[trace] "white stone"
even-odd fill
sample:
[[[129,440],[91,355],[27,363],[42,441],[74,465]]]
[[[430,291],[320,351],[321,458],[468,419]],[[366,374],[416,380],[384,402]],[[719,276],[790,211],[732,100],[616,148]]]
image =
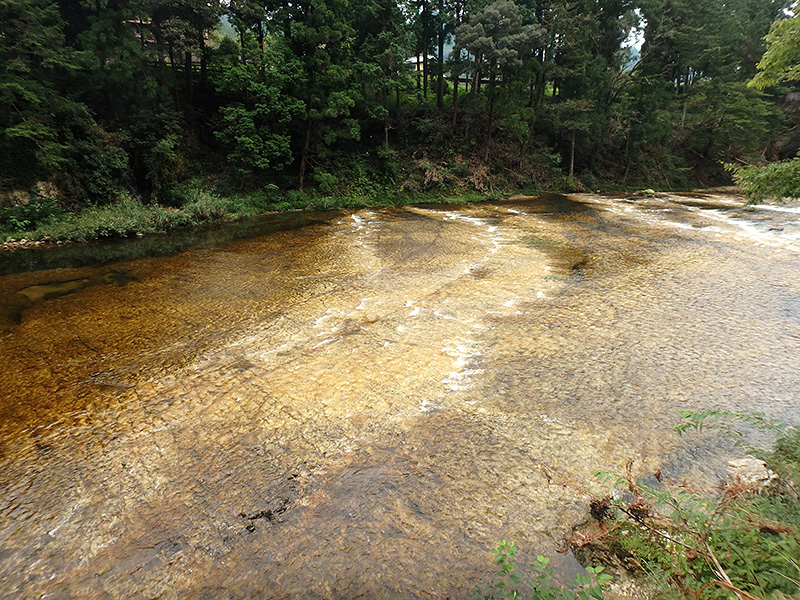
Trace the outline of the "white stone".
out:
[[[777,478],[776,474],[767,468],[765,462],[749,455],[728,461],[726,471],[728,488],[739,485],[759,490],[767,487]]]

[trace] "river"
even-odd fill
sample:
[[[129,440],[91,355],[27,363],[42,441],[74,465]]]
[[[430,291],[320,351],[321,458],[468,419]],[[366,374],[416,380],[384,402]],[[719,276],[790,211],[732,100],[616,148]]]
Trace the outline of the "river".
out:
[[[539,554],[549,555],[562,579],[578,567],[564,548],[563,535],[586,514],[588,500],[611,489],[594,476],[598,471],[621,472],[631,459],[637,476],[652,480],[652,472],[697,486],[717,484],[734,449],[713,433],[680,437],[673,430],[681,410],[758,410],[791,423],[800,423],[800,206],[778,204],[744,210],[740,196],[712,192],[645,198],[582,195],[521,198],[471,205],[370,209],[302,217],[227,236],[223,232],[172,245],[158,257],[125,258],[123,243],[98,266],[59,249],[18,260],[0,282],[0,598],[466,598],[494,572],[489,550],[505,538],[521,548],[519,565]]]

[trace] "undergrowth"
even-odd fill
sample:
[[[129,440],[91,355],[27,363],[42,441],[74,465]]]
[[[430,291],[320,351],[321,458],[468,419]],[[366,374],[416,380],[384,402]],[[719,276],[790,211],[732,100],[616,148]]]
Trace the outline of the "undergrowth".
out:
[[[532,579],[525,581],[523,576],[516,571],[514,560],[518,551],[514,543],[503,541],[491,552],[495,555],[494,562],[499,568],[494,582],[481,589],[473,590],[474,600],[576,600],[602,599],[604,588],[612,577],[602,573],[604,567],[587,567],[587,574],[576,573],[573,589],[555,585],[552,581],[552,569],[549,565],[549,559],[540,555],[532,565],[535,574]]]
[[[648,486],[634,481],[629,462],[625,476],[600,474],[605,479],[627,488],[627,494],[617,498],[607,497],[594,503],[592,509],[594,524],[577,544],[602,540],[615,546],[655,584],[654,598],[723,599],[781,598],[800,594],[800,499],[796,488],[800,465],[800,432],[756,414],[710,411],[702,413],[682,413],[686,421],[675,429],[682,434],[689,430],[716,428],[733,437],[752,454],[759,454],[777,476],[760,489],[749,483],[731,482],[717,495],[672,484],[662,478],[660,486]],[[739,429],[741,424],[776,432],[773,452],[759,452],[749,444]]]
[[[772,473],[761,487],[735,480],[716,493],[673,484],[659,472],[656,477],[660,484],[651,486],[633,480],[631,460],[624,475],[599,473],[600,479],[614,483],[616,493],[590,502],[590,519],[566,538],[571,548],[583,564],[604,565],[625,578],[632,578],[647,597],[655,600],[800,599],[800,496],[797,488],[800,477],[800,431],[757,414],[710,411],[698,413],[684,412],[684,422],[676,428],[679,433],[714,428],[733,438],[752,455],[761,458]],[[532,599],[603,598],[609,579],[602,567],[592,566],[577,579],[575,588],[569,591],[552,585],[546,559],[539,557],[533,566],[537,573],[526,596],[519,590],[523,579],[514,571],[515,546],[504,541],[494,551],[499,569],[494,583],[474,593],[476,598],[491,600],[528,597]],[[740,426],[772,431],[775,437],[772,451],[766,452],[750,445]]]
[[[3,207],[0,213],[0,242],[21,240],[55,242],[83,241],[167,232],[177,228],[240,219],[268,212],[280,212],[310,210],[328,211],[380,206],[393,206],[424,203],[459,204],[472,203],[487,199],[487,194],[441,190],[425,192],[388,190],[367,196],[327,195],[314,191],[306,192],[294,190],[281,193],[276,186],[268,186],[261,190],[222,196],[202,188],[197,182],[175,186],[159,198],[159,202],[145,203],[124,194],[117,202],[101,206],[89,206],[77,212],[69,212],[41,202]]]

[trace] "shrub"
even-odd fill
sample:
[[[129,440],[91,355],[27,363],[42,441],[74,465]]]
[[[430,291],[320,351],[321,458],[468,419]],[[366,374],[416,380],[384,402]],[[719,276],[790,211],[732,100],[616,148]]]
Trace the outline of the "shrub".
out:
[[[64,214],[64,210],[55,199],[34,194],[27,202],[19,201],[9,206],[4,206],[0,212],[0,228],[19,233],[36,229],[39,224],[58,215]]]
[[[473,597],[477,600],[515,600],[525,598],[532,600],[587,600],[591,598],[599,600],[603,599],[603,590],[612,577],[602,573],[604,567],[590,567],[586,569],[587,574],[577,574],[575,578],[575,588],[569,589],[552,584],[552,570],[549,566],[549,559],[539,555],[532,566],[536,573],[533,579],[527,582],[531,590],[528,595],[519,589],[523,582],[523,576],[515,571],[514,559],[518,551],[513,542],[502,541],[492,552],[495,556],[494,561],[499,568],[496,574],[496,581],[481,589],[473,590]]]
[[[207,192],[202,192],[197,195],[193,201],[183,207],[183,211],[193,222],[205,222],[237,217],[233,201],[223,199]]]
[[[124,237],[140,233],[151,233],[163,231],[188,224],[190,220],[185,214],[155,206],[146,206],[126,195],[117,203],[102,207],[92,207],[63,219],[45,223],[30,236],[34,239],[48,239],[56,241],[81,240],[91,240],[115,237]]]
[[[732,173],[733,178],[737,185],[742,191],[750,204],[758,204],[769,198],[773,198],[780,201],[785,198],[795,198],[800,197],[800,157],[796,157],[790,160],[773,163],[764,167],[754,166],[742,166],[730,164],[725,165],[726,170]]]

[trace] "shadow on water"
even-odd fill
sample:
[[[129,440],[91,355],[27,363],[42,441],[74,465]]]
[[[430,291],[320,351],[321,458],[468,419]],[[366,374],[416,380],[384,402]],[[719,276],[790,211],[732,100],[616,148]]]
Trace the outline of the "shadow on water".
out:
[[[196,246],[215,245],[281,231],[291,230],[327,221],[333,213],[312,213],[292,212],[264,215],[239,221],[196,229],[177,230],[166,234],[154,234],[139,238],[126,238],[60,246],[24,248],[0,252],[0,276],[31,271],[99,266],[146,257],[166,257]]]
[[[123,286],[138,279],[123,268],[116,268],[111,265],[137,259],[168,257],[192,248],[220,246],[234,241],[298,229],[310,225],[329,222],[335,213],[309,213],[294,212],[263,215],[248,219],[201,228],[178,230],[169,233],[58,246],[42,246],[4,251],[0,251],[0,277],[28,273],[40,273],[40,276],[27,277],[27,285],[0,291],[0,332],[19,324],[25,311],[39,303],[82,291],[90,287],[101,285]],[[62,270],[83,269],[76,278],[67,279]]]
[[[513,196],[506,200],[493,203],[505,206],[517,206],[526,212],[531,214],[542,215],[568,215],[586,212],[591,209],[585,204],[563,194],[553,193],[546,193],[536,197],[528,196]]]
[[[154,234],[142,237],[103,240],[81,244],[24,248],[0,252],[0,276],[26,272],[66,268],[97,267],[117,262],[149,257],[164,257],[176,254],[192,247],[220,244],[328,222],[346,211],[331,211],[327,212],[294,212],[262,215],[234,222],[219,224],[203,228],[178,230],[164,234]],[[586,205],[561,194],[548,193],[537,197],[519,196],[502,201],[502,205],[517,205],[532,214],[570,214],[587,210]],[[420,207],[441,209],[453,205],[423,204]]]

